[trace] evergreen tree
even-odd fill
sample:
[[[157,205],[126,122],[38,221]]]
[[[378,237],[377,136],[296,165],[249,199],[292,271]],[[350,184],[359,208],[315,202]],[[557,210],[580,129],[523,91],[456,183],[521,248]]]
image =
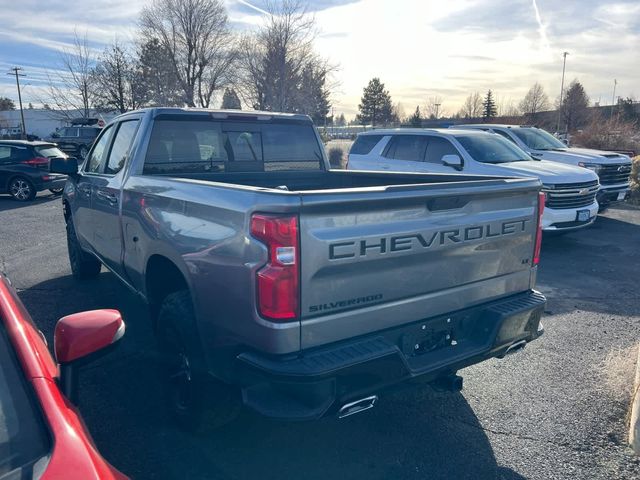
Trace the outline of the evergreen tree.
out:
[[[296,104],[294,108],[300,112],[310,115],[316,125],[324,125],[330,110],[329,92],[326,83],[327,70],[321,66],[320,67],[309,64],[304,67],[302,72]]]
[[[145,90],[148,99],[147,104],[150,106],[184,106],[184,96],[180,88],[178,78],[173,66],[169,60],[170,53],[164,47],[157,39],[152,39],[142,43],[137,53],[137,63],[136,68],[140,69],[140,77],[139,87]]]
[[[347,123],[345,117],[343,113],[341,113],[337,118],[334,125],[342,127],[347,125]]]
[[[15,105],[12,99],[11,99],[7,97],[0,97],[0,111],[11,110],[15,110]]]
[[[571,132],[586,122],[589,103],[589,99],[582,84],[576,79],[574,79],[565,92],[562,104],[562,113],[568,132]]]
[[[226,88],[224,92],[221,107],[223,109],[234,109],[241,110],[241,102],[239,97],[233,88]]]
[[[408,122],[412,127],[414,127],[418,128],[422,126],[422,119],[420,110],[419,106],[417,106],[415,112],[409,117]]]
[[[636,102],[630,97],[625,98],[620,98],[618,101],[618,110],[621,114],[623,119],[626,121],[638,123],[640,120],[640,105]]]
[[[357,116],[358,123],[363,124],[379,125],[388,123],[392,121],[394,116],[392,101],[390,96],[384,85],[379,78],[373,78],[364,89],[359,108],[359,113]]]
[[[483,103],[483,119],[488,120],[495,118],[497,114],[497,109],[495,101],[493,97],[492,91],[489,89]]]

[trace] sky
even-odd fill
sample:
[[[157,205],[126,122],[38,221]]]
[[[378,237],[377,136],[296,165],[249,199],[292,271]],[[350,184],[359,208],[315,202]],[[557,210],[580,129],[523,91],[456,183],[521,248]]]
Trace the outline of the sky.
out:
[[[315,44],[317,51],[337,67],[332,101],[335,114],[343,113],[349,118],[356,114],[362,90],[372,77],[379,77],[397,103],[409,114],[419,105],[423,108],[433,97],[439,97],[444,114],[454,114],[471,92],[484,94],[490,87],[501,104],[518,103],[535,81],[541,83],[552,101],[559,95],[562,70],[562,52],[567,51],[566,84],[575,78],[582,82],[592,102],[611,104],[615,78],[617,82],[616,96],[640,98],[640,1],[636,0],[343,0],[309,0],[308,5],[317,22],[318,35]],[[124,43],[136,37],[136,23],[140,9],[150,0],[108,0],[86,1],[62,0],[0,0],[0,73],[16,66],[23,67],[23,102],[38,104],[44,87],[59,65],[60,53],[73,42],[74,32],[86,34],[92,48],[99,51],[116,38]],[[266,0],[225,0],[231,24],[238,31],[256,28],[265,14]],[[17,100],[14,77],[0,75],[0,94]]]

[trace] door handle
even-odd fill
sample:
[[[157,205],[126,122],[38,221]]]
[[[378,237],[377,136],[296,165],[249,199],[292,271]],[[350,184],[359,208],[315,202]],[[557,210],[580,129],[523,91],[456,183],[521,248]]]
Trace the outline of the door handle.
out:
[[[116,195],[110,193],[103,190],[96,190],[96,195],[100,198],[109,202],[110,203],[115,204],[119,201]]]
[[[530,153],[531,156],[536,157],[540,157],[544,154],[540,153]]]

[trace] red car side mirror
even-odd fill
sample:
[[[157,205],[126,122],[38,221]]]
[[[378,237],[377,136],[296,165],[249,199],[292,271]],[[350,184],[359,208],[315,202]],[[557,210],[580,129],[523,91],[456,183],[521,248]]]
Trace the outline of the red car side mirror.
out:
[[[119,311],[103,309],[78,313],[63,317],[56,324],[54,335],[54,348],[57,361],[63,366],[103,349],[115,343],[125,334],[125,324]]]

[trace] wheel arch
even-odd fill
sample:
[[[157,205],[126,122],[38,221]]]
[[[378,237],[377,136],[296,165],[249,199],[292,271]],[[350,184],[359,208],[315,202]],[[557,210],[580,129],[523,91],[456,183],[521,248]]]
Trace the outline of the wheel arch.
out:
[[[153,254],[148,259],[146,263],[144,279],[145,279],[145,295],[149,304],[153,306],[157,307],[167,295],[183,289],[191,290],[186,276],[178,265],[173,261],[167,257],[161,254]]]

